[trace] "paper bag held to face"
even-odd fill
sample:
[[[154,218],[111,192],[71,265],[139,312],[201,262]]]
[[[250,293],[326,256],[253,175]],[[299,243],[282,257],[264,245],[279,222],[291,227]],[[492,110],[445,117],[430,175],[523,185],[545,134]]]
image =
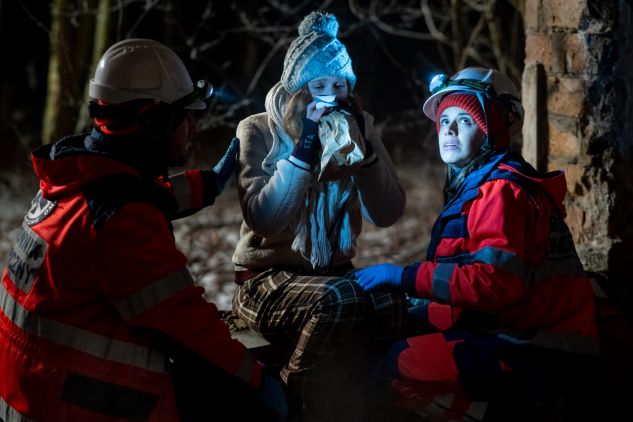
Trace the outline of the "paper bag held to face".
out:
[[[344,111],[335,111],[321,117],[319,124],[319,136],[322,148],[320,164],[319,181],[328,181],[346,178],[350,176],[356,169],[362,165],[365,149],[365,144],[359,129],[355,118],[350,114]]]

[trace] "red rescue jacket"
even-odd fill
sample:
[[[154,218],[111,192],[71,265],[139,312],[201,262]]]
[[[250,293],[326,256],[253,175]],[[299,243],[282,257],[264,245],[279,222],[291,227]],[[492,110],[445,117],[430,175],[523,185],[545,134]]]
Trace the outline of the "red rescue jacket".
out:
[[[566,191],[566,183],[562,171],[541,176],[518,155],[506,153],[493,156],[484,166],[468,175],[458,193],[444,208],[434,226],[426,262],[406,266],[403,278],[405,289],[412,295],[433,300],[426,310],[429,322],[444,331],[456,323],[484,329],[517,342],[527,341],[538,345],[577,352],[598,353],[593,290],[578,258],[570,232],[564,221],[565,213],[562,201]]]
[[[220,320],[216,307],[203,299],[203,288],[195,286],[186,266],[186,258],[176,247],[167,214],[177,209],[176,201],[168,189],[141,176],[135,169],[115,159],[83,149],[84,137],[71,137],[36,150],[31,160],[40,179],[40,189],[25,217],[0,285],[0,418],[12,421],[43,420],[107,421],[124,420],[174,421],[178,419],[171,376],[168,370],[169,350],[158,350],[148,333],[158,332],[254,387],[261,383],[261,367],[239,342],[231,339],[226,325]]]

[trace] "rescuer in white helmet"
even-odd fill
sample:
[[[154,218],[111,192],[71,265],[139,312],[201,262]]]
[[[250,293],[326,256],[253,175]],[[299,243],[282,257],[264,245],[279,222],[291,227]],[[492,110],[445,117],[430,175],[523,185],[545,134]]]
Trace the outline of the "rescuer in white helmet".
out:
[[[106,135],[116,136],[134,134],[142,134],[142,143],[150,143],[152,156],[156,165],[182,165],[184,160],[184,148],[186,139],[198,131],[191,115],[190,110],[201,110],[206,108],[204,101],[212,95],[213,87],[209,82],[201,80],[194,85],[184,64],[172,50],[156,41],[143,39],[127,39],[115,44],[108,49],[100,60],[89,85],[90,109],[97,130]]]
[[[229,408],[236,420],[282,420],[288,410],[280,382],[264,373],[263,366],[237,341],[232,339],[215,306],[203,300],[203,288],[195,286],[184,255],[176,248],[170,220],[211,204],[233,171],[238,144],[235,138],[222,160],[211,170],[192,170],[169,179],[165,176],[170,165],[183,164],[186,142],[197,129],[190,110],[205,109],[205,101],[212,93],[211,85],[204,81],[193,84],[185,65],[171,49],[151,39],[129,39],[116,43],[105,52],[90,83],[90,111],[96,125],[90,134],[69,136],[33,151],[32,159],[36,174],[40,177],[40,189],[26,214],[0,283],[0,420],[101,420],[187,421],[214,420]]]

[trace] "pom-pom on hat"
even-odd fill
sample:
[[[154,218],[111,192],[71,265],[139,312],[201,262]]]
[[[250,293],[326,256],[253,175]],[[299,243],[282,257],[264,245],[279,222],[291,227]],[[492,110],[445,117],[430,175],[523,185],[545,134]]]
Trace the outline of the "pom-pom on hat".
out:
[[[488,138],[487,142],[497,150],[503,150],[509,148],[510,139],[509,126],[507,119],[504,118],[498,106],[493,102],[484,97],[485,114],[478,97],[470,93],[457,93],[445,96],[441,101],[437,109],[436,118],[436,129],[439,134],[440,128],[440,116],[445,109],[451,107],[458,107],[463,109],[471,115],[479,127]]]
[[[316,78],[326,76],[335,76],[343,78],[349,82],[350,88],[354,87],[356,80],[352,67],[352,62],[343,44],[336,38],[339,27],[338,21],[334,15],[323,12],[312,12],[303,19],[298,29],[299,36],[291,44],[285,57],[281,82],[286,90],[290,93],[296,92],[308,82]]]

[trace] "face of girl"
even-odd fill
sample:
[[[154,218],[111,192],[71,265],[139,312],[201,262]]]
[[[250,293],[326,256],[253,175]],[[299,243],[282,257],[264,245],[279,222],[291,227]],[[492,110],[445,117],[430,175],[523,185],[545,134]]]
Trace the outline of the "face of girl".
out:
[[[313,97],[318,95],[319,96],[335,95],[337,100],[347,99],[348,94],[348,87],[346,79],[334,76],[326,76],[314,79],[308,82],[308,88]]]
[[[461,168],[467,165],[478,153],[483,141],[484,134],[470,114],[460,107],[449,107],[444,110],[439,118],[440,122],[438,135],[440,155],[443,162],[455,168]]]

